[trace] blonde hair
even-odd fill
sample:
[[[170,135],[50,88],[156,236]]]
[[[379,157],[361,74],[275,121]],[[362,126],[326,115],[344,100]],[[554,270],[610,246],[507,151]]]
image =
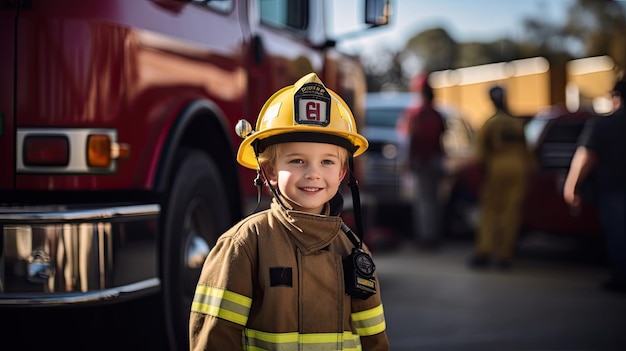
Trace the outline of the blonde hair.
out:
[[[265,150],[258,155],[259,165],[271,164],[272,165],[274,164],[278,156],[278,144],[274,144],[265,148]],[[341,163],[344,168],[348,168],[348,159],[349,153],[344,147],[338,146],[339,150],[339,158]]]

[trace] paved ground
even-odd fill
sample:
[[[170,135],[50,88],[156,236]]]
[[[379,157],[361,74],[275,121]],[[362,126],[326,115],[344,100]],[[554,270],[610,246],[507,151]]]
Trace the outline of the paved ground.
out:
[[[626,350],[626,296],[598,290],[599,283],[606,277],[607,268],[601,257],[597,257],[588,244],[582,247],[579,242],[537,235],[525,239],[514,267],[505,272],[499,270],[475,271],[467,268],[466,261],[470,254],[470,242],[457,241],[448,243],[437,252],[422,252],[409,245],[401,245],[399,249],[375,252],[374,258],[380,278],[390,340],[394,351],[413,350],[465,350]]]
[[[514,267],[508,272],[493,270],[478,272],[468,269],[465,264],[470,254],[471,242],[458,240],[445,243],[440,251],[430,252],[420,251],[409,245],[401,245],[398,250],[378,250],[373,253],[380,279],[389,335],[393,351],[523,351],[556,350],[626,351],[626,295],[615,295],[598,290],[598,284],[606,277],[607,267],[596,255],[593,243],[582,244],[571,240],[553,240],[547,237],[535,236],[524,241]],[[80,309],[53,310],[28,313],[18,310],[2,314],[0,321],[0,335],[7,346],[0,350],[39,350],[46,349],[85,350],[167,350],[159,317],[150,311],[160,302],[147,299],[138,303],[122,303],[104,308],[84,310]]]

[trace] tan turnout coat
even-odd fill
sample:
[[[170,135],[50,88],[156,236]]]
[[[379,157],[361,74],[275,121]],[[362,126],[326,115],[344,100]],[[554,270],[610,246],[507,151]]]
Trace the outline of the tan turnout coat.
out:
[[[274,199],[269,209],[252,215],[241,221],[222,235],[206,260],[197,286],[190,317],[191,350],[389,350],[379,286],[376,276],[377,293],[365,300],[354,299],[345,293],[342,260],[352,252],[353,244],[340,228],[342,221],[339,216],[317,215],[283,209]],[[330,213],[328,204],[325,212]]]

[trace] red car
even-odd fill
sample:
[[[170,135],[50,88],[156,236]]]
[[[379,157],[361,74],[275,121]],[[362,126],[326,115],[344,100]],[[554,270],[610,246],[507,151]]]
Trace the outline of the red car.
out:
[[[573,209],[564,202],[562,193],[563,185],[572,158],[577,146],[578,138],[587,120],[595,115],[588,111],[570,112],[562,107],[554,106],[530,118],[525,129],[529,145],[535,152],[538,168],[533,172],[526,196],[521,232],[544,232],[554,234],[579,235],[599,235],[603,232],[590,198],[584,199],[581,208]],[[476,223],[476,198],[479,173],[476,166],[468,165],[458,173],[446,207],[446,220],[448,235],[461,235],[469,233],[460,233],[455,228],[464,228],[472,233]],[[459,222],[467,224],[459,226]]]
[[[555,107],[539,114],[530,120],[526,127],[526,133],[529,146],[534,149],[539,168],[532,177],[524,208],[523,231],[542,231],[553,233],[584,235],[594,235],[601,234],[601,227],[590,198],[585,199],[581,207],[577,209],[572,208],[563,201],[563,186],[571,160],[576,149],[578,137],[582,131],[587,120],[594,116],[592,112],[584,111],[571,113],[560,107]]]

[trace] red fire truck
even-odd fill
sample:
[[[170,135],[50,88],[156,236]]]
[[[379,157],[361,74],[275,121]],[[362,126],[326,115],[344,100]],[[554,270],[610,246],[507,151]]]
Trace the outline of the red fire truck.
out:
[[[251,210],[248,199],[256,204],[255,174],[237,165],[234,155],[240,140],[234,133],[235,122],[243,117],[253,124],[263,103],[274,92],[312,71],[349,103],[358,119],[362,117],[366,78],[357,60],[338,51],[335,41],[326,34],[330,1],[240,0],[3,0],[0,10],[0,256],[0,309],[5,310],[31,311],[43,308],[102,305],[157,294],[170,349],[186,349],[188,312],[199,270],[214,241],[225,229]],[[363,28],[387,24],[389,0],[363,0],[354,4],[354,11],[334,15],[358,17]]]

